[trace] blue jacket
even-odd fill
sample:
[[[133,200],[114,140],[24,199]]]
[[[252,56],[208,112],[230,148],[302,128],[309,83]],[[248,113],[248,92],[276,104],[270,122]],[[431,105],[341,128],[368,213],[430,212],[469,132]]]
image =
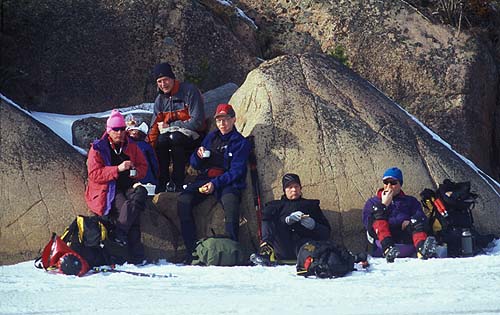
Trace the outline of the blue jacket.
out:
[[[226,140],[229,139],[228,146],[224,153],[224,166],[225,172],[221,175],[211,179],[210,181],[214,184],[215,189],[219,190],[230,185],[235,188],[240,190],[246,188],[246,177],[248,157],[249,157],[251,146],[248,140],[244,137],[234,128],[231,132],[223,136],[218,129],[211,132],[204,138],[201,145],[207,149],[212,151],[212,142],[215,137],[219,136]],[[206,171],[207,168],[203,160],[198,157],[196,151],[190,156],[190,164],[194,169],[199,170]]]
[[[143,184],[147,184],[150,183],[156,186],[158,181],[159,169],[158,162],[155,151],[150,144],[145,141],[136,141],[136,143],[139,147],[143,153],[146,160],[148,164],[148,168],[146,176],[139,181]]]
[[[414,197],[405,194],[402,190],[398,195],[394,197],[391,204],[386,208],[389,213],[389,217],[388,222],[391,227],[401,227],[402,222],[413,218],[422,220],[425,219],[425,215],[422,209],[420,202]],[[364,206],[362,216],[363,224],[368,230],[369,219],[373,210],[373,206],[383,207],[381,200],[381,193],[384,189],[380,189],[377,193],[377,195],[369,199]]]

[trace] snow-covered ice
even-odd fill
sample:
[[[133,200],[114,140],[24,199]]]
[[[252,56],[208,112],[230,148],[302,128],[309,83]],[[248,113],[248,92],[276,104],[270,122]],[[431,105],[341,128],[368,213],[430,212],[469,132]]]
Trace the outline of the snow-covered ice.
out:
[[[369,271],[355,271],[343,278],[331,279],[304,278],[295,274],[295,266],[263,267],[215,267],[181,266],[165,262],[140,267],[125,265],[118,268],[125,270],[161,274],[173,274],[173,278],[148,278],[119,273],[103,273],[78,277],[53,274],[34,268],[31,261],[0,267],[0,314],[223,314],[420,314],[500,314],[500,300],[497,295],[500,288],[500,241],[496,240],[495,246],[486,254],[469,258],[453,258],[422,260],[410,258],[396,259],[395,263],[389,264],[382,258],[370,258],[371,266]]]

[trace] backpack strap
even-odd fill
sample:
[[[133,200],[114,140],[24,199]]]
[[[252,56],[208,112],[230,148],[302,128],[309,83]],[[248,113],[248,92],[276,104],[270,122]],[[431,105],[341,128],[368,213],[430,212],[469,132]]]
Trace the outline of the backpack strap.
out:
[[[69,245],[71,245],[72,240],[73,242],[73,237],[77,232],[78,227],[77,224],[77,219],[76,219],[66,228],[61,237],[62,240]]]

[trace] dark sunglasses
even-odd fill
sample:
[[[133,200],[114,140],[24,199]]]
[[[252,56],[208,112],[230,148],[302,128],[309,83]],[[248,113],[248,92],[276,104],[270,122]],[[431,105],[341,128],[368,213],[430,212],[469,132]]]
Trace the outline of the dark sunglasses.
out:
[[[396,180],[384,180],[383,183],[384,185],[388,185],[388,184],[392,185],[396,185],[400,182]]]
[[[126,129],[126,127],[115,127],[110,129],[112,129],[112,130],[116,132],[121,131],[125,131]]]

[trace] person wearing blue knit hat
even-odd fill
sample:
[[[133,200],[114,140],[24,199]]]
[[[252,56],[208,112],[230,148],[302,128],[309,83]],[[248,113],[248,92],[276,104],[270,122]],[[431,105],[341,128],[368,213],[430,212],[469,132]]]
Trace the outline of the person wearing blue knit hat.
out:
[[[367,231],[368,240],[374,245],[374,251],[379,245],[387,262],[393,262],[401,253],[395,242],[403,244],[413,244],[418,257],[424,259],[430,258],[436,256],[436,241],[434,237],[430,236],[428,237],[425,231],[426,227],[426,217],[422,209],[419,201],[414,197],[405,194],[402,189],[403,181],[403,173],[398,167],[391,167],[384,172],[382,177],[383,187],[378,190],[376,195],[368,200],[363,209],[363,223]]]
[[[402,172],[399,168],[395,167],[391,167],[384,172],[382,179],[383,181],[389,179],[394,179],[398,180],[402,187],[403,183],[403,176]]]

